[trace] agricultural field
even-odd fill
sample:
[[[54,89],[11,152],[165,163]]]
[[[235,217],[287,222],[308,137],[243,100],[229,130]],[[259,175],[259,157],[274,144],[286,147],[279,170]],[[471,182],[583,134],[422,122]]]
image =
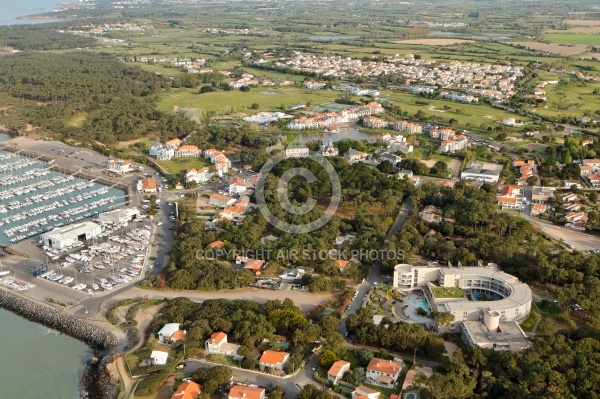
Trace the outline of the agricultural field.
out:
[[[518,46],[524,46],[528,49],[531,49],[544,52],[552,53],[564,56],[569,56],[578,54],[583,52],[589,50],[588,45],[584,44],[574,44],[568,45],[553,43],[550,44],[530,41],[528,42],[510,42],[510,44]]]
[[[553,43],[569,44],[590,45],[600,45],[600,34],[575,34],[566,33],[562,34],[545,34],[543,37]]]
[[[458,39],[438,38],[426,38],[422,39],[412,39],[408,40],[398,41],[395,43],[404,44],[417,44],[437,46],[445,46],[466,43],[473,43],[475,40]]]

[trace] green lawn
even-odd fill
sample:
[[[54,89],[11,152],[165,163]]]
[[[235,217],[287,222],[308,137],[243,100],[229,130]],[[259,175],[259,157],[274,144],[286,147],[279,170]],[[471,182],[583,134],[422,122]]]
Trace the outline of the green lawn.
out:
[[[559,85],[547,85],[546,88],[547,99],[546,108],[537,108],[535,111],[536,114],[552,117],[562,115],[560,114],[581,116],[587,111],[593,115],[596,110],[600,109],[600,96],[593,94],[594,89],[600,88],[600,83],[587,83],[582,86],[572,85],[563,86]]]
[[[169,161],[162,161],[158,162],[161,166],[167,170],[170,174],[178,174],[184,172],[188,169],[197,169],[208,166],[212,165],[210,161],[202,157],[185,157],[181,158],[175,158]]]
[[[553,43],[575,44],[598,45],[600,44],[600,34],[545,34],[544,38]]]
[[[392,394],[397,394],[401,391],[401,386],[398,386],[394,388],[387,388],[376,385],[370,384],[365,383],[364,386],[380,392],[389,398]]]
[[[436,298],[463,298],[464,296],[463,290],[459,288],[449,287],[432,287],[432,290]]]
[[[521,328],[526,332],[531,332],[533,329],[537,321],[539,314],[535,306],[531,306],[530,314],[527,319],[526,319],[520,323]]]
[[[297,104],[305,104],[309,102],[316,104],[328,102],[340,95],[339,92],[323,90],[308,90],[296,87],[260,87],[252,89],[245,93],[238,90],[222,91],[210,93],[198,94],[198,89],[177,88],[166,91],[159,95],[158,109],[167,112],[173,112],[174,107],[185,108],[195,108],[205,111],[220,111],[233,106],[236,112],[251,114],[257,112],[250,107],[254,103],[258,103],[261,110],[274,110],[279,108],[282,104],[287,107]]]

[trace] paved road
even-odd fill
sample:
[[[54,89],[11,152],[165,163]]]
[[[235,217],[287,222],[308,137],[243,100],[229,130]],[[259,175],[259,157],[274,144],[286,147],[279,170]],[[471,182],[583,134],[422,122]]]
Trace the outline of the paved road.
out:
[[[410,201],[410,197],[406,199],[398,215],[386,236],[386,242],[389,242],[392,236],[398,232],[404,222],[409,216],[414,207],[412,205]]]
[[[312,384],[322,389],[321,384],[312,379],[313,371],[317,366],[318,362],[318,356],[313,355],[303,369],[297,374],[292,377],[284,378],[272,376],[258,372],[254,372],[238,368],[232,367],[234,381],[239,381],[248,384],[253,384],[267,388],[270,384],[281,386],[289,398],[297,397],[303,387],[308,384]],[[214,367],[216,364],[197,359],[193,359],[185,362],[186,366],[180,371],[187,374],[194,373],[200,369]]]

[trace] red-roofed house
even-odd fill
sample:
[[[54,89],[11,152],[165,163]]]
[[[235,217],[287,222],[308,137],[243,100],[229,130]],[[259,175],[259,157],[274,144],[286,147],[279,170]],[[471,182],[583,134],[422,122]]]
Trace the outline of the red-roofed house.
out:
[[[533,204],[530,214],[533,216],[543,213],[547,210],[547,206],[543,204]]]
[[[213,249],[222,249],[224,245],[224,242],[219,240],[217,240],[212,242],[208,245]]]
[[[280,352],[269,350],[263,351],[263,353],[259,361],[259,364],[269,368],[274,368],[279,370],[283,370],[283,365],[289,360],[290,354],[285,352]]]
[[[519,209],[521,205],[521,190],[519,186],[511,185],[503,185],[501,193],[497,196],[498,204],[504,209]]]
[[[250,270],[251,271],[257,276],[259,276],[264,268],[265,262],[264,260],[251,259],[244,265],[244,269]]]
[[[190,381],[181,383],[175,392],[171,397],[171,399],[197,399],[201,392],[201,386],[193,381]]]
[[[157,190],[157,182],[155,178],[151,177],[149,178],[144,178],[142,181],[142,191],[146,193],[155,193]]]
[[[402,362],[372,358],[367,368],[367,380],[371,381],[372,383],[386,387],[393,387],[395,384],[399,376],[403,366]]]
[[[349,262],[345,260],[339,260],[339,259],[335,261],[336,267],[343,273],[345,272]]]
[[[350,368],[350,363],[343,360],[338,360],[332,365],[328,372],[327,377],[335,386],[343,376]]]
[[[265,399],[265,390],[264,388],[245,386],[235,385],[231,387],[228,395],[228,399]]]
[[[380,393],[377,391],[362,385],[356,387],[354,391],[352,393],[352,399],[376,399],[379,397]]]
[[[227,356],[236,356],[239,349],[239,345],[228,343],[227,338],[227,334],[223,332],[217,332],[212,334],[210,338],[205,341],[205,349],[206,353],[213,354],[219,354]]]

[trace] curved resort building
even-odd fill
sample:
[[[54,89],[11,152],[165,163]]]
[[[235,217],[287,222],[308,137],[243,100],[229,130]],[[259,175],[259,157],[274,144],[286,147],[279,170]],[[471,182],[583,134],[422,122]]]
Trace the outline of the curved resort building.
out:
[[[449,262],[448,266],[415,266],[407,264],[397,264],[394,270],[393,287],[401,291],[406,292],[421,289],[431,311],[446,312],[454,314],[454,321],[448,326],[452,329],[461,329],[464,338],[467,343],[500,350],[520,350],[530,346],[525,335],[516,321],[528,318],[532,301],[532,292],[528,285],[519,281],[516,277],[501,271],[496,264],[473,266],[452,266]]]

